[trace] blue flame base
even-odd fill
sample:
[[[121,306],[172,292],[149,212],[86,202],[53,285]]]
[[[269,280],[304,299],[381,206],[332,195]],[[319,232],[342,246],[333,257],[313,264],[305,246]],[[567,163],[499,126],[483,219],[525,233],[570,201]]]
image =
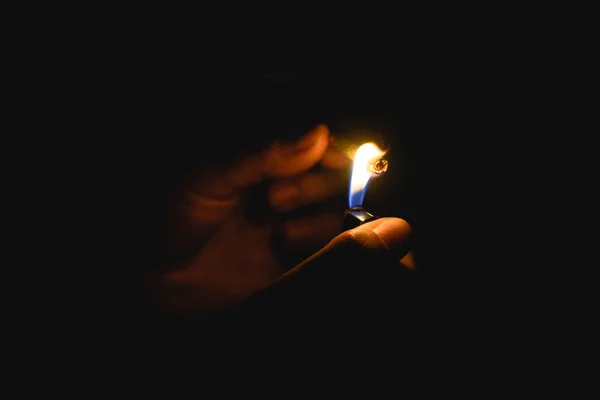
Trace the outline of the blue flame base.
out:
[[[361,207],[363,206],[365,194],[367,189],[367,185],[365,185],[365,187],[361,190],[354,193],[353,194],[351,190],[349,190],[349,208],[351,209],[357,207]]]

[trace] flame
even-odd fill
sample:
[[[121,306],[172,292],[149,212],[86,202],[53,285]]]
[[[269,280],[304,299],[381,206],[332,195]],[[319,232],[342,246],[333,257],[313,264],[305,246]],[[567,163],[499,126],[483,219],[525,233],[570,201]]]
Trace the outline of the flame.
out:
[[[370,164],[376,161],[386,154],[386,151],[381,150],[376,144],[370,142],[362,145],[357,149],[355,154],[350,183],[349,198],[349,206],[350,208],[362,206],[367,186],[371,178],[377,175],[370,170]]]

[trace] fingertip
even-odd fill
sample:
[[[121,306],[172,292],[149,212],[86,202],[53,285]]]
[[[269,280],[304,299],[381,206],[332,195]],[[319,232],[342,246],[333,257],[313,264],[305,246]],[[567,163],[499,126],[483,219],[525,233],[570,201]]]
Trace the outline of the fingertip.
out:
[[[326,125],[318,125],[295,143],[291,145],[284,145],[276,144],[266,153],[266,175],[275,178],[290,176],[306,171],[318,163],[327,149],[329,141],[329,132]]]
[[[323,139],[328,142],[329,140],[329,132],[328,127],[324,124],[317,125],[301,137],[294,145],[294,151],[301,151],[309,148],[315,145],[315,143],[319,141],[319,139]]]
[[[357,230],[367,230],[375,233],[386,249],[392,250],[406,246],[406,243],[412,232],[412,228],[410,224],[403,219],[394,217],[384,217],[364,224],[354,229]]]
[[[341,169],[346,167],[350,165],[351,161],[346,155],[342,153],[331,147],[329,147],[323,156],[321,163],[325,168],[334,169]]]

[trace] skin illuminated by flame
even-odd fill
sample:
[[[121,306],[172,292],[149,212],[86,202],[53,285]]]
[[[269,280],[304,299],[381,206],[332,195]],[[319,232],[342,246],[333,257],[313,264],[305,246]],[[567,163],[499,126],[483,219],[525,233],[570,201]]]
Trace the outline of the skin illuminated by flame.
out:
[[[387,160],[380,160],[386,153],[371,141],[360,146],[356,152],[354,160],[350,185],[349,202],[351,207],[361,206],[364,195],[364,191],[371,177],[375,176],[387,170]]]

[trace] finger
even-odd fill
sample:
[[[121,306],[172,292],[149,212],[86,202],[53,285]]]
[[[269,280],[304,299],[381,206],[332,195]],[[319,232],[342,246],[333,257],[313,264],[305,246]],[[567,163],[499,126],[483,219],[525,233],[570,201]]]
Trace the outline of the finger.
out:
[[[329,147],[323,156],[321,161],[321,165],[329,169],[340,169],[348,167],[351,163],[351,159],[344,154],[335,149],[336,148]]]
[[[275,211],[284,212],[303,206],[320,202],[339,194],[344,193],[347,189],[347,177],[335,171],[330,171],[326,172],[311,172],[276,182],[269,187],[269,203]]]
[[[187,188],[199,196],[208,197],[212,199],[226,200],[231,198],[245,188],[260,183],[266,176],[275,178],[291,176],[307,170],[319,162],[327,149],[329,137],[329,131],[325,125],[318,125],[295,143],[287,144],[275,143],[261,154],[254,154],[246,157],[221,171],[204,171],[192,177],[186,181]]]
[[[409,240],[412,230],[407,222],[398,218],[381,218],[338,235],[323,248],[312,256],[280,277],[274,284],[251,297],[247,304],[255,310],[263,308],[268,312],[276,311],[278,316],[283,312],[297,307],[303,309],[310,306],[310,312],[324,310],[327,316],[331,306],[338,311],[340,307],[349,307],[360,306],[374,298],[394,300],[394,304],[400,289],[408,282],[407,275],[394,272],[403,270],[398,266],[398,260],[406,256],[410,250]],[[386,260],[396,259],[395,265],[391,265]]]
[[[307,265],[324,263],[322,261],[337,263],[343,259],[348,262],[355,256],[368,254],[372,255],[383,254],[386,258],[400,260],[408,254],[411,249],[410,238],[412,231],[411,226],[404,219],[389,217],[385,217],[363,224],[358,227],[344,232],[338,235],[321,250],[304,262],[283,275],[292,275],[304,269]]]
[[[416,271],[416,264],[413,253],[411,249],[412,245],[410,238],[412,229],[406,221],[395,218],[393,223],[399,223],[394,228],[389,218],[381,218],[360,226],[352,231],[354,235],[358,234],[359,239],[365,230],[375,232],[378,236],[388,251],[389,249],[392,259],[399,260],[399,264],[406,269]],[[397,230],[401,227],[402,234]],[[400,226],[402,220],[403,227]]]
[[[400,259],[406,255],[410,250],[410,244],[409,239],[412,232],[412,228],[408,222],[402,219],[393,217],[387,217],[378,219],[364,224],[346,232],[350,235],[365,248],[379,249],[394,252]],[[344,238],[341,234],[338,240]]]
[[[185,253],[187,250],[196,248],[199,240],[203,240],[206,233],[211,232],[213,226],[220,223],[227,218],[236,202],[233,198],[224,200],[216,199],[204,196],[198,195],[192,192],[185,192],[171,200],[171,205],[168,209],[165,224],[163,231],[165,243],[170,250],[177,253]]]
[[[308,170],[320,161],[328,148],[329,138],[329,133],[328,128],[324,125],[318,125],[297,142],[290,145],[283,145],[279,143],[275,143],[265,154],[265,174],[270,177],[276,178],[292,176]]]
[[[295,143],[283,145],[277,142],[263,153],[251,155],[222,170],[208,170],[202,171],[184,181],[183,186],[170,200],[171,207],[167,219],[165,231],[167,246],[178,253],[186,253],[196,248],[198,243],[205,239],[213,229],[225,220],[238,202],[240,191],[263,180],[266,176],[277,177],[285,177],[308,170],[321,159],[327,148],[329,139],[329,132],[326,126],[320,124]]]
[[[282,230],[282,233],[286,247],[289,251],[303,252],[323,246],[339,233],[340,225],[340,218],[339,213],[331,212],[329,213],[322,213],[311,217],[292,219],[284,222]],[[416,264],[413,252],[410,251],[399,260],[401,266],[410,270],[416,270]]]

